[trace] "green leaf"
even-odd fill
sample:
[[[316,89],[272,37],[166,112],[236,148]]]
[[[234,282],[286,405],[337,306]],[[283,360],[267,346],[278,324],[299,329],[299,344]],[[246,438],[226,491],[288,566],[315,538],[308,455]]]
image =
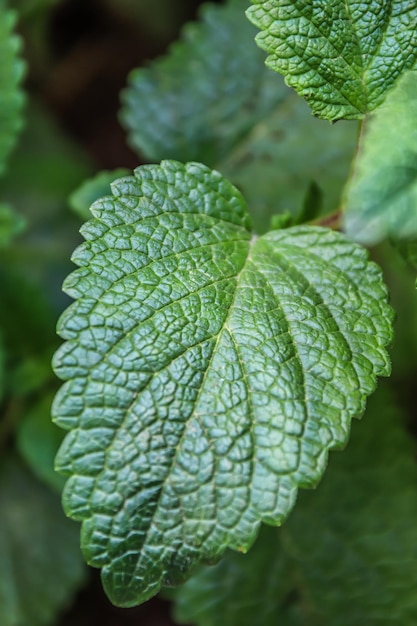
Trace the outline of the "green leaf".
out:
[[[274,70],[283,74],[288,84],[307,100],[316,116],[330,120],[347,119],[359,119],[382,103],[388,91],[403,72],[413,67],[417,58],[417,0],[290,0],[252,0],[252,5],[247,12],[248,17],[261,31],[255,39],[261,48],[268,52],[267,65]]]
[[[64,479],[54,469],[54,460],[59,447],[63,440],[62,430],[51,422],[50,415],[53,395],[47,392],[39,401],[34,404],[17,426],[17,436],[16,440],[18,451],[32,471],[34,475],[61,494],[64,484]]]
[[[378,267],[368,262],[366,250],[323,228],[297,227],[251,239],[247,209],[241,194],[219,174],[201,165],[166,161],[159,166],[142,166],[133,176],[113,184],[113,197],[95,203],[91,209],[95,218],[81,229],[86,240],[73,257],[80,268],[67,279],[64,289],[77,300],[62,317],[58,330],[67,343],[57,352],[54,365],[58,375],[67,381],[56,398],[54,412],[58,425],[70,430],[57,457],[57,469],[70,475],[64,491],[64,508],[71,517],[83,521],[82,546],[88,563],[103,568],[103,582],[112,602],[126,606],[142,602],[157,592],[162,583],[177,582],[201,559],[218,559],[227,547],[246,551],[255,539],[261,520],[279,525],[294,505],[298,486],[315,486],[325,469],[328,449],[345,444],[351,418],[363,414],[366,395],[374,390],[376,375],[388,375],[389,365],[384,347],[391,339],[391,313]]]
[[[394,242],[395,247],[401,255],[413,269],[417,270],[417,240],[413,241],[406,241]]]
[[[241,0],[221,6],[203,6],[200,23],[187,25],[181,41],[173,46],[168,56],[151,64],[149,68],[136,70],[131,74],[128,87],[123,93],[122,119],[134,148],[152,162],[167,158],[198,161],[217,169],[242,190],[250,206],[257,231],[265,231],[272,215],[288,210],[297,215],[314,180],[323,192],[323,213],[338,208],[342,188],[348,175],[356,141],[356,124],[345,122],[333,126],[312,117],[309,107],[286,87],[283,80],[265,67],[263,53],[253,44],[255,30],[243,14],[248,2]]]
[[[20,39],[12,33],[16,19],[15,14],[4,7],[4,3],[0,3],[0,95],[1,105],[0,128],[0,173],[4,170],[5,160],[14,144],[18,132],[22,126],[21,112],[24,100],[20,85],[24,70],[24,65],[18,56],[20,45]]]
[[[223,6],[206,5],[201,12],[201,23],[188,23],[182,32],[182,39],[171,47],[169,55],[155,62],[148,68],[134,70],[129,77],[129,86],[122,94],[122,120],[127,127],[132,145],[152,161],[160,161],[162,152],[165,158],[173,158],[183,161],[198,159],[210,166],[228,154],[238,141],[283,100],[287,97],[287,88],[264,66],[262,53],[253,43],[254,30],[245,17],[244,10],[248,3],[246,0]]]
[[[8,245],[13,239],[17,235],[25,229],[25,220],[19,215],[15,213],[9,205],[0,203],[0,250]]]
[[[84,568],[78,546],[78,534],[76,526],[67,520],[62,514],[59,498],[35,480],[17,460],[9,458],[2,461],[0,468],[0,505],[1,509],[0,534],[0,623],[4,626],[46,626],[52,622],[54,618],[70,601],[84,579]]]
[[[410,71],[405,74],[388,96],[384,105],[368,120],[363,129],[359,155],[356,160],[353,177],[347,189],[345,201],[345,226],[349,236],[358,241],[372,244],[387,236],[408,239],[417,238],[417,110],[415,104],[417,97],[417,71]]]
[[[111,183],[118,178],[126,176],[130,173],[127,169],[120,168],[112,171],[104,171],[100,172],[90,179],[82,183],[69,197],[69,203],[71,207],[83,220],[87,220],[91,218],[90,207],[94,201],[102,197],[111,193]]]
[[[417,515],[417,473],[414,443],[404,429],[400,413],[389,394],[380,389],[370,401],[368,410],[362,422],[354,426],[348,449],[342,454],[332,456],[326,475],[315,493],[301,493],[295,510],[282,529],[264,528],[251,553],[242,556],[228,551],[219,565],[202,570],[175,593],[177,600],[176,617],[180,623],[202,626],[216,626],[222,623],[232,626],[294,626],[300,624],[312,626],[382,626],[394,624],[415,626],[417,614],[417,597],[415,593],[417,564],[417,531],[415,522]]]

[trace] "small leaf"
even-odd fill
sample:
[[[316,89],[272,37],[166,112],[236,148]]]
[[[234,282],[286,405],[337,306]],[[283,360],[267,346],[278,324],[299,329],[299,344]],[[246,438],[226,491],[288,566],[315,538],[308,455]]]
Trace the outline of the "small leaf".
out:
[[[24,230],[25,226],[25,220],[19,215],[14,212],[8,204],[0,204],[0,250],[8,245],[13,239],[16,236]]]
[[[88,563],[103,568],[103,582],[112,601],[126,607],[143,601],[156,593],[162,584],[179,582],[200,559],[218,559],[227,547],[246,551],[255,539],[261,520],[280,525],[294,505],[298,486],[316,486],[325,468],[328,449],[346,444],[351,418],[363,414],[366,396],[374,390],[376,375],[388,375],[389,363],[384,346],[391,340],[391,313],[378,267],[368,261],[366,251],[335,232],[320,228],[297,227],[251,239],[247,209],[241,194],[219,174],[199,164],[184,165],[168,161],[158,166],[144,166],[112,186],[113,197],[96,202],[91,209],[95,217],[81,229],[87,242],[76,251],[73,259],[81,267],[66,280],[65,290],[77,300],[62,317],[58,332],[68,341],[55,355],[55,371],[67,382],[56,397],[54,411],[58,425],[70,430],[57,457],[57,468],[70,476],[64,491],[64,507],[71,518],[83,520],[82,547]]]
[[[187,25],[182,39],[171,48],[169,55],[153,63],[146,69],[134,70],[129,79],[129,85],[123,93],[122,119],[134,148],[152,162],[167,158],[202,162],[217,169],[241,190],[250,205],[256,231],[263,232],[267,229],[271,216],[288,210],[295,215],[300,211],[312,180],[316,182],[323,192],[323,212],[334,210],[339,206],[342,188],[348,175],[357,135],[356,123],[342,122],[334,126],[313,118],[307,105],[286,87],[283,80],[265,67],[263,54],[254,43],[255,28],[246,19],[244,12],[248,2],[242,0],[220,6],[204,5],[200,23]]]
[[[2,459],[0,470],[0,506],[1,510],[0,533],[0,622],[2,626],[48,626],[55,617],[71,600],[75,592],[83,582],[85,572],[78,546],[78,529],[62,515],[58,496],[36,481],[15,458]]]
[[[417,240],[412,241],[393,241],[395,247],[401,255],[413,269],[417,270]]]
[[[16,19],[14,13],[5,9],[4,3],[0,3],[0,95],[1,105],[0,128],[0,174],[4,169],[5,160],[14,144],[18,132],[22,125],[21,112],[24,98],[20,86],[24,71],[24,65],[18,56],[20,41],[17,36],[12,34]]]
[[[345,225],[348,235],[353,239],[362,243],[373,244],[387,236],[397,239],[408,239],[417,238],[417,110],[415,104],[417,97],[417,71],[410,71],[405,74],[388,96],[384,104],[365,125],[361,142],[361,149],[356,161],[353,177],[347,189],[345,201],[346,206]]]
[[[94,201],[102,197],[111,193],[110,185],[115,180],[129,174],[129,170],[120,168],[112,171],[101,171],[93,177],[82,183],[69,197],[69,203],[71,207],[83,220],[87,220],[91,218],[91,214],[89,210]]]
[[[255,39],[261,48],[268,52],[267,65],[285,76],[286,82],[308,101],[315,115],[328,120],[349,119],[360,119],[381,104],[390,88],[404,71],[413,67],[417,58],[417,0],[411,0],[297,0],[251,0],[253,5],[247,12],[248,17],[261,31]]]
[[[248,555],[239,555],[228,551],[220,564],[203,569],[175,593],[177,605],[175,615],[179,623],[200,626],[216,626],[221,623],[230,626],[296,626],[300,624],[323,626],[380,626],[394,624],[415,626],[417,613],[417,598],[415,592],[417,580],[417,530],[415,522],[417,515],[417,471],[415,461],[415,445],[404,429],[402,417],[390,394],[381,389],[372,397],[362,423],[354,426],[349,446],[343,454],[332,456],[326,475],[315,493],[301,493],[295,510],[282,529],[264,528],[256,544]]]
[[[37,478],[61,494],[64,484],[64,479],[54,469],[54,460],[59,447],[63,440],[62,431],[56,425],[51,422],[50,415],[52,400],[51,394],[45,394],[40,401],[34,404],[17,426],[17,436],[16,440],[18,451]]]

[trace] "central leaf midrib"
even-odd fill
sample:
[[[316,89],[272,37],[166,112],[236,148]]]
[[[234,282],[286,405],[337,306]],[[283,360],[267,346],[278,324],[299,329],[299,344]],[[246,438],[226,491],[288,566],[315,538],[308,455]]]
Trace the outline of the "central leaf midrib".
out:
[[[181,450],[181,446],[185,438],[188,425],[194,414],[194,410],[184,424],[183,431],[177,443],[175,452],[172,457],[170,464],[166,472],[166,476],[160,488],[159,494],[154,506],[153,515],[149,524],[141,545],[141,551],[139,552],[135,571],[140,570],[141,563],[149,535],[153,527],[154,519],[167,484],[174,468],[179,454]],[[208,373],[216,353],[217,348],[235,303],[240,277],[244,270],[249,259],[252,248],[256,239],[254,236],[249,243],[247,255],[241,269],[235,278],[236,284],[234,295],[226,312],[222,326],[218,333],[214,343],[213,348],[198,391],[194,403],[194,409],[198,404],[203,392]],[[161,571],[161,580],[165,574],[165,564]]]

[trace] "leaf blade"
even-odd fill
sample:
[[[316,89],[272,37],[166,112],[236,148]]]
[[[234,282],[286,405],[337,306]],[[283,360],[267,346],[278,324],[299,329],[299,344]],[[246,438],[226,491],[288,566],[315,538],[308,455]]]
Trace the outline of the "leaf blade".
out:
[[[391,314],[379,270],[367,260],[366,252],[326,229],[300,227],[252,239],[246,206],[240,193],[219,174],[201,165],[169,162],[136,169],[135,176],[112,185],[113,196],[96,203],[91,209],[96,218],[82,229],[87,242],[73,255],[79,267],[66,282],[67,293],[78,299],[63,316],[58,329],[67,342],[57,353],[54,364],[57,374],[67,381],[56,398],[54,412],[58,425],[70,430],[57,458],[58,469],[70,475],[63,496],[67,514],[83,521],[82,544],[88,563],[101,568],[105,588],[113,601],[126,607],[151,597],[164,583],[180,581],[196,561],[218,558],[227,546],[247,551],[255,537],[261,520],[277,524],[285,518],[295,501],[297,487],[316,485],[324,469],[329,448],[345,443],[351,418],[362,414],[365,396],[374,389],[376,375],[388,375],[389,365],[384,346],[389,342]],[[308,416],[303,398],[302,376],[317,387]],[[324,313],[316,312],[315,289],[327,297]],[[341,323],[349,337],[349,350],[336,333]],[[290,263],[301,264],[295,277],[287,270]],[[350,392],[344,397],[336,389],[346,384]],[[335,281],[345,293],[335,299]],[[378,326],[367,320],[370,308]],[[305,339],[315,330],[313,346]],[[295,346],[303,352],[303,360],[296,353]],[[296,335],[292,340],[287,327]]]
[[[284,74],[287,83],[309,102],[315,115],[329,120],[346,119],[360,119],[382,103],[388,90],[405,70],[410,69],[416,63],[417,25],[417,3],[399,0],[393,2],[370,0],[359,3],[337,0],[313,2],[309,0],[293,0],[288,3],[281,0],[252,0],[252,5],[247,12],[248,17],[261,31],[256,38],[258,45],[269,53],[267,64],[276,71]]]
[[[417,238],[417,155],[415,148],[417,139],[416,128],[417,116],[414,104],[417,94],[417,73],[413,70],[404,74],[395,87],[388,95],[383,107],[368,120],[364,130],[360,151],[356,159],[353,175],[347,186],[344,202],[344,218],[346,231],[352,239],[367,244],[373,244],[388,236],[398,239],[410,240]]]
[[[145,69],[136,69],[130,75],[127,87],[122,94],[121,118],[133,147],[141,156],[154,163],[167,158],[183,161],[198,161],[218,170],[241,190],[248,202],[257,232],[266,232],[271,215],[289,210],[295,216],[300,210],[313,180],[323,192],[323,212],[334,210],[340,203],[341,191],[347,177],[356,142],[356,124],[341,122],[334,126],[313,117],[308,106],[286,87],[283,80],[265,67],[264,56],[254,43],[255,28],[246,19],[244,11],[248,3],[244,0],[238,0],[221,6],[206,5],[201,12],[201,21],[187,26],[180,41],[171,48],[168,55],[152,63]]]
[[[398,407],[389,389],[381,388],[371,399],[362,423],[355,425],[347,451],[332,456],[327,474],[315,493],[303,492],[295,510],[285,525],[279,529],[264,528],[251,553],[245,556],[229,552],[217,566],[202,568],[181,588],[171,593],[176,603],[175,618],[181,623],[191,623],[200,626],[214,626],[222,621],[233,626],[251,626],[254,622],[260,626],[309,624],[353,626],[363,619],[369,624],[376,625],[400,622],[408,626],[414,624],[417,607],[415,596],[415,516],[416,512],[414,446],[403,424]]]

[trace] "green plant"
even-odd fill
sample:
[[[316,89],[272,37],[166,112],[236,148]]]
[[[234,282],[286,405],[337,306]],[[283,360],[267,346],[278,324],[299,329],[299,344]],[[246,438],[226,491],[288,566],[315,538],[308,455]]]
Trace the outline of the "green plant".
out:
[[[121,117],[132,147],[154,164],[99,174],[74,190],[88,166],[80,165],[72,185],[65,179],[72,209],[87,222],[80,229],[85,240],[71,257],[78,267],[64,282],[64,291],[75,300],[60,317],[58,333],[66,342],[55,351],[54,370],[64,382],[53,400],[53,420],[67,432],[56,457],[56,470],[67,476],[62,501],[67,515],[81,523],[81,546],[86,562],[100,569],[107,596],[118,606],[133,606],[192,577],[181,587],[164,591],[175,603],[175,617],[181,622],[209,626],[222,622],[229,626],[284,624],[292,625],[414,624],[416,620],[417,472],[413,458],[413,439],[404,424],[412,421],[405,397],[415,376],[417,343],[412,282],[395,249],[414,267],[417,235],[416,124],[417,1],[263,0],[230,0],[221,6],[207,5],[166,57],[133,72],[122,95]],[[5,264],[1,276],[0,325],[8,367],[0,370],[4,396],[3,442],[16,441],[14,453],[6,444],[0,496],[6,503],[14,481],[35,481],[15,455],[24,459],[52,504],[63,483],[50,464],[62,437],[46,416],[55,385],[47,365],[56,343],[53,334],[53,310],[22,274],[18,244],[23,222],[12,205],[0,211],[0,243]],[[57,548],[55,579],[58,590],[40,604],[35,623],[46,624],[82,580],[83,571],[74,542],[74,527],[63,518],[55,523],[69,533],[68,555]],[[10,58],[11,75],[0,88],[9,98],[12,123],[5,124],[3,162],[22,111],[16,75],[21,76],[21,62]],[[329,469],[316,492],[302,490],[318,486],[328,462],[328,451],[347,445],[352,418],[360,418],[380,376],[389,376],[394,309],[398,316],[392,382],[381,385],[370,401],[363,424],[355,425],[346,452],[330,455]],[[29,623],[24,602],[4,611],[5,626]],[[13,534],[14,507],[6,521],[3,537]],[[10,32],[10,13],[0,5],[0,20]],[[20,328],[28,309],[34,309],[32,327]],[[75,559],[65,574],[60,572],[60,559]],[[393,299],[391,305],[378,261],[384,268]],[[11,58],[15,55],[15,37],[5,37]],[[37,272],[43,276],[51,261],[43,258]],[[22,551],[26,529],[15,543]],[[26,584],[36,598],[38,591],[30,579]],[[372,245],[373,261],[364,245]]]

